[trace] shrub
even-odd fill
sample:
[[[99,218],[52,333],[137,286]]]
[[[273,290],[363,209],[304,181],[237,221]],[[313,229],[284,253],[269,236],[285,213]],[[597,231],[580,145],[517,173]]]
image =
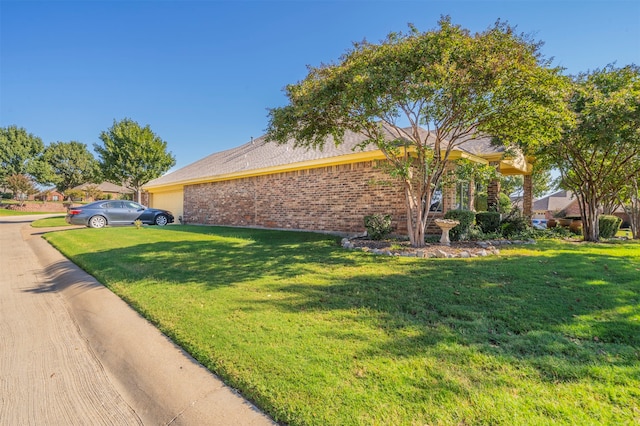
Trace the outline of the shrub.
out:
[[[476,211],[487,211],[488,209],[488,203],[487,194],[485,193],[479,193],[475,195],[474,206]]]
[[[501,214],[498,212],[480,212],[475,215],[476,224],[479,226],[483,233],[492,233],[496,232],[500,230]]]
[[[475,195],[474,206],[476,211],[488,211],[488,197],[486,192],[482,192]],[[501,193],[498,196],[498,212],[504,214],[510,211],[512,204],[511,200],[507,194]]]
[[[621,225],[622,221],[619,217],[611,215],[601,215],[599,219],[599,234],[601,238],[611,238],[615,236]]]
[[[467,238],[469,233],[470,228],[474,223],[475,218],[475,214],[473,211],[465,210],[449,210],[444,215],[444,219],[450,219],[459,221],[460,223],[456,226],[450,230],[450,239],[453,241],[458,241]]]
[[[367,231],[367,235],[374,240],[379,240],[383,238],[387,235],[392,231],[391,220],[391,215],[373,214],[364,217],[364,224]]]
[[[69,190],[65,192],[65,196],[66,196],[72,199],[70,200],[77,201],[82,201],[84,196],[84,192],[80,190]]]
[[[501,225],[502,235],[507,238],[525,235],[530,229],[530,227],[527,219],[521,215],[518,209],[514,209],[502,220]]]

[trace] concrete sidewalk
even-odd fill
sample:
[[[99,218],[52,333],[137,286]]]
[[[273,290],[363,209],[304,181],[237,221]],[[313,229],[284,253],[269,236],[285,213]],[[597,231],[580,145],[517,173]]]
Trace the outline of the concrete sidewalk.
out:
[[[46,230],[30,228],[30,222],[39,216],[0,217],[0,424],[119,424],[178,425],[272,425],[276,424],[194,360],[116,296],[65,258],[40,237]]]

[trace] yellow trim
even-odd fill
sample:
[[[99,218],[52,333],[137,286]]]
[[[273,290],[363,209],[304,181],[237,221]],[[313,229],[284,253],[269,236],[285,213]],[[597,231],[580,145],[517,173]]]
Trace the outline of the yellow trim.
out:
[[[453,151],[449,154],[449,159],[451,160],[466,159],[477,163],[487,165],[490,161],[482,157],[471,154],[467,152],[457,150]]]
[[[208,177],[189,179],[172,183],[167,186],[163,185],[151,186],[145,186],[144,189],[150,192],[154,192],[153,190],[160,188],[164,191],[168,188],[177,189],[181,188],[186,185],[215,182],[229,180],[267,175],[271,174],[296,171],[337,165],[348,164],[367,161],[382,160],[386,159],[385,155],[379,150],[374,151],[362,152],[338,156],[287,164],[225,174]]]
[[[171,183],[167,185],[144,186],[143,189],[151,193],[168,192],[182,189],[187,185],[208,183],[252,177],[317,168],[368,161],[385,160],[385,155],[379,150],[375,150],[318,159],[262,168],[230,173],[208,177],[193,178]],[[526,171],[519,168],[511,159],[503,161],[501,153],[479,156],[460,150],[455,150],[450,153],[449,159],[454,160],[463,158],[485,165],[493,161],[500,161],[500,168],[505,170],[506,174],[531,174],[532,165],[526,162]]]

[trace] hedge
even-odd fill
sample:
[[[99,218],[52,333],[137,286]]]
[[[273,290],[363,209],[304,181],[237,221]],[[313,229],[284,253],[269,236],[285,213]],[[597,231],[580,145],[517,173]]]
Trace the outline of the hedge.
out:
[[[453,241],[458,241],[467,238],[471,225],[473,225],[476,216],[473,211],[465,210],[450,210],[445,213],[444,216],[445,219],[449,219],[458,220],[460,223],[456,226],[450,230],[450,239]]]

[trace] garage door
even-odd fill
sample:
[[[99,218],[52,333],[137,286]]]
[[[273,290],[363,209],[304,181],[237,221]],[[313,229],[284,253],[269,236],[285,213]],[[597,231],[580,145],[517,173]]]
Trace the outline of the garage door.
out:
[[[183,190],[181,189],[176,191],[153,193],[150,194],[150,207],[158,208],[171,211],[175,217],[175,223],[180,223],[178,218],[183,215]]]

